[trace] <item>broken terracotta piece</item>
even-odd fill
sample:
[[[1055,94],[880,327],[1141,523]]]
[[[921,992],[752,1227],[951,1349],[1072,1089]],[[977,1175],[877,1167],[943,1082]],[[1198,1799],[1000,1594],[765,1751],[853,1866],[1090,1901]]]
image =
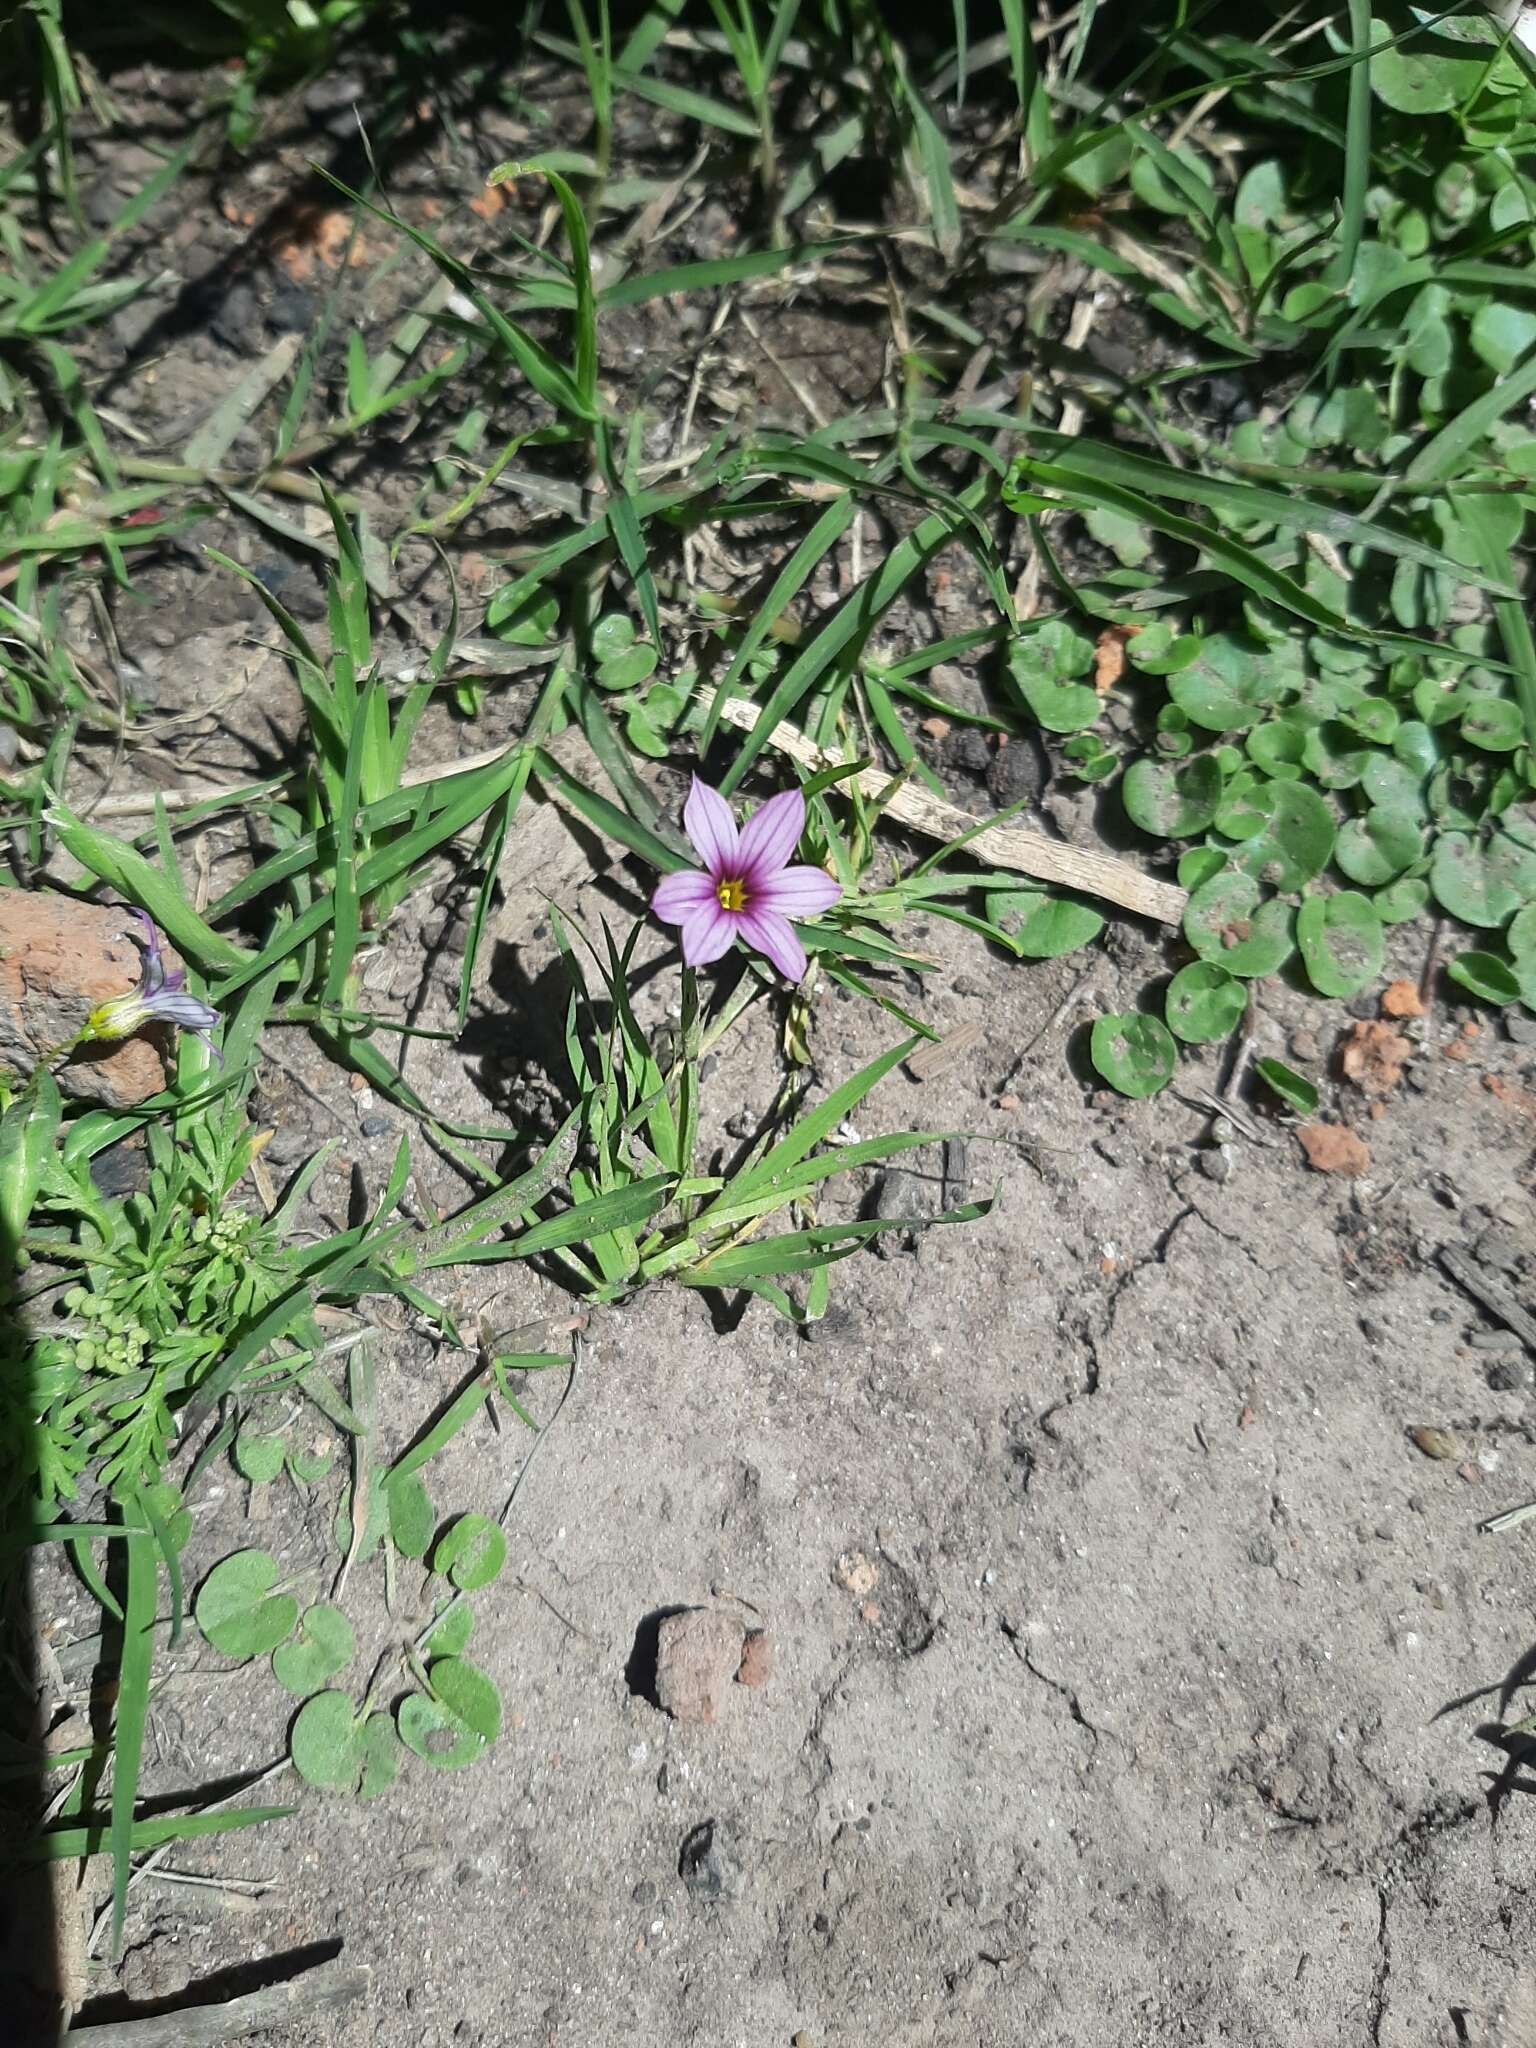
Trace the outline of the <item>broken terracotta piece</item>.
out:
[[[95,1007],[138,986],[143,962],[132,917],[124,906],[97,906],[51,891],[0,890],[0,1066],[18,1081],[26,1080],[42,1057],[76,1038]],[[158,1044],[148,1034],[86,1046],[56,1063],[54,1073],[62,1094],[116,1108],[132,1107],[165,1088],[169,1072]],[[181,964],[167,945],[162,954],[168,970]]]

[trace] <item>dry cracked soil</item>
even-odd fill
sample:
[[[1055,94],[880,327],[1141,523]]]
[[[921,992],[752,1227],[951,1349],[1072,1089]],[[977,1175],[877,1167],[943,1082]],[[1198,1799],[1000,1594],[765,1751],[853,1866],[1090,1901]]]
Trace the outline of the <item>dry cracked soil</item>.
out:
[[[914,935],[936,968],[904,997],[941,1031],[976,1027],[968,1052],[930,1080],[896,1069],[857,1112],[859,1129],[954,1132],[881,1188],[863,1174],[827,1204],[921,1214],[961,1187],[997,1198],[981,1222],[925,1232],[835,1270],[830,1313],[812,1331],[666,1289],[590,1318],[573,1386],[532,1377],[524,1396],[547,1431],[517,1493],[508,1570],[478,1601],[474,1654],[502,1688],[507,1725],[491,1756],[458,1775],[413,1769],[373,1805],[301,1790],[294,1820],[185,1850],[179,1870],[263,1883],[249,1892],[146,1880],[133,1891],[121,1992],[140,2009],[223,1971],[324,1944],[373,1969],[369,2001],[273,2035],[292,2048],[871,2048],[1332,2048],[1509,2043],[1532,1947],[1536,1815],[1505,1683],[1535,1639],[1536,1522],[1482,1535],[1479,1522],[1536,1494],[1530,1354],[1444,1270],[1447,1246],[1527,1302],[1536,1294],[1536,1051],[1443,1006],[1378,1119],[1332,1065],[1341,1016],[1280,985],[1259,1020],[1259,1048],[1304,1068],[1370,1147],[1363,1176],[1314,1173],[1278,1119],[1211,1141],[1215,1057],[1182,1068],[1178,1091],[1138,1105],[1099,1093],[1083,1056],[1088,1017],[1132,1005],[1167,959],[1153,937],[1120,925],[1093,954],[1022,967],[943,925]],[[141,785],[249,776],[291,743],[297,701],[247,594],[188,542],[142,568],[116,624],[156,746],[132,758]],[[181,199],[145,230],[182,285],[116,324],[110,395],[171,448],[275,334],[314,318],[314,289],[251,256],[272,196],[254,175],[199,220]],[[446,1117],[535,1110],[560,995],[540,888],[587,921],[641,914],[644,878],[581,841],[539,841],[525,873],[517,834],[464,1050],[413,1042],[405,1071]],[[258,1768],[280,1753],[293,1703],[268,1676],[189,1644],[173,1661],[152,1713],[146,1783],[156,1793]],[[341,1226],[354,1183],[378,1193],[401,1121],[288,1035],[256,1101],[274,1173],[339,1134],[311,1222]],[[661,1611],[714,1606],[773,1637],[769,1683],[730,1689],[713,1725],[680,1725],[656,1706],[647,1652]],[[444,1025],[457,971],[451,910],[421,895],[391,930],[364,978],[371,1000]],[[294,1571],[331,1561],[329,1508],[274,1490],[260,1528],[227,1470],[200,1503],[192,1569],[256,1539]],[[380,1433],[403,1444],[465,1371],[405,1324],[380,1335]],[[764,1008],[724,1045],[705,1087],[719,1141],[769,1113],[781,1070]],[[443,1506],[499,1509],[529,1454],[529,1433],[478,1422],[432,1485]],[[569,1299],[521,1268],[456,1281],[451,1305],[499,1330],[570,1311]],[[879,1011],[822,991],[810,1048],[824,1088],[891,1043]],[[258,530],[209,531],[314,619],[319,583]],[[834,328],[808,335],[797,374],[854,377],[831,402],[862,402],[880,376]],[[411,494],[404,438],[339,476],[399,522]],[[518,720],[495,694],[473,726],[426,721],[428,759],[496,744]],[[653,1026],[676,1000],[676,963],[652,933],[635,1001]],[[413,1200],[439,1214],[467,1198],[452,1170],[418,1146]],[[90,153],[110,211],[143,172]],[[1396,930],[1392,971],[1419,976],[1427,932]],[[446,613],[440,589],[401,640],[417,658]],[[215,881],[249,851],[237,827],[211,834]],[[463,146],[423,166],[464,194]]]

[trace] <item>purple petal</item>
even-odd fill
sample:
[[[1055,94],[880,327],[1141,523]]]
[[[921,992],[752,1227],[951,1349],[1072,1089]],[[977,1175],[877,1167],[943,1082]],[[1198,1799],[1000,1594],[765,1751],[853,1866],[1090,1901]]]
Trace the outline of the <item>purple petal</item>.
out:
[[[218,1011],[189,994],[162,991],[145,999],[143,1006],[148,1015],[156,1021],[171,1023],[183,1029],[201,1033],[205,1033],[220,1020]]]
[[[720,958],[731,947],[745,919],[727,914],[713,898],[689,916],[682,929],[681,944],[684,961],[690,967],[705,967]]]
[[[683,814],[684,830],[710,873],[717,878],[723,873],[734,873],[739,851],[737,829],[730,809],[718,792],[706,785],[695,774]]]
[[[759,884],[752,897],[754,908],[778,913],[791,918],[813,917],[828,909],[841,898],[841,886],[821,869],[805,865],[786,868]]]
[[[665,876],[655,890],[651,904],[652,913],[665,923],[681,925],[695,912],[715,900],[715,884],[710,875],[696,870],[687,870]]]
[[[748,886],[749,894],[759,892],[770,877],[786,865],[796,850],[805,822],[805,805],[799,787],[780,793],[763,804],[743,828],[740,840],[740,871]]]
[[[755,909],[743,913],[738,921],[740,936],[763,955],[792,983],[798,984],[806,974],[807,960],[803,946],[785,917],[774,911]]]

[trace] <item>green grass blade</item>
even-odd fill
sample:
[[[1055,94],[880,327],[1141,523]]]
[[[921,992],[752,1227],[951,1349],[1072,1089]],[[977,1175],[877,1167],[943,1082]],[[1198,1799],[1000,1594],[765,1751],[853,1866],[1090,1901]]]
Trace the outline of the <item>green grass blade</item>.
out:
[[[803,1118],[753,1166],[733,1178],[704,1215],[779,1185],[780,1179],[818,1144],[823,1143],[869,1092],[923,1041],[915,1035],[880,1055],[832,1092],[818,1107]]]
[[[1497,421],[1536,394],[1536,348],[1532,348],[1522,363],[1474,400],[1422,445],[1404,470],[1404,484],[1420,487],[1448,481],[1463,465]]]
[[[807,645],[773,691],[719,788],[727,796],[737,787],[766,742],[768,733],[799,705],[853,641],[862,642],[912,577],[956,536],[957,521],[947,511],[930,515],[886,556],[876,573],[853,592]],[[993,485],[989,478],[969,487],[957,501],[969,516],[989,499]]]
[[[189,907],[176,883],[132,847],[79,820],[63,806],[53,806],[46,815],[62,846],[90,872],[147,911],[176,948],[205,972],[241,972],[241,980],[253,977],[243,972],[252,957],[214,931]]]
[[[263,1806],[216,1814],[185,1816],[160,1816],[135,1823],[128,1844],[129,1854],[142,1854],[172,1842],[199,1839],[261,1825],[290,1816],[297,1810],[290,1806]],[[108,1824],[98,1821],[87,1825],[53,1830],[35,1839],[26,1853],[32,1861],[77,1860],[99,1852]]]
[[[1525,602],[1517,596],[1495,598],[1494,609],[1512,675],[1514,693],[1522,713],[1528,746],[1536,756],[1536,644]],[[1498,523],[1495,506],[1484,493],[1453,493],[1453,500],[1464,527],[1472,536],[1482,557],[1485,570],[1492,574],[1509,563],[1506,536]]]
[[[827,505],[779,571],[764,600],[754,616],[713,697],[698,743],[701,755],[707,751],[718,727],[722,708],[744,670],[784,611],[851,523],[857,508],[853,495],[846,494]]]
[[[1269,522],[1290,530],[1319,533],[1341,546],[1355,545],[1414,562],[1440,573],[1464,580],[1467,567],[1438,550],[1384,525],[1299,495],[1175,466],[1118,445],[1095,443],[1083,438],[1035,432],[1029,439],[1049,452],[1051,465],[1058,474],[1075,476],[1086,492],[1100,481],[1187,504],[1200,504],[1230,519],[1235,525]],[[1508,589],[1507,571],[1495,588]]]
[[[1372,96],[1370,72],[1371,22],[1371,0],[1348,0],[1350,46],[1355,60],[1349,78],[1342,209],[1338,255],[1330,270],[1334,281],[1347,291],[1352,283],[1365,223],[1367,194],[1370,185]]]

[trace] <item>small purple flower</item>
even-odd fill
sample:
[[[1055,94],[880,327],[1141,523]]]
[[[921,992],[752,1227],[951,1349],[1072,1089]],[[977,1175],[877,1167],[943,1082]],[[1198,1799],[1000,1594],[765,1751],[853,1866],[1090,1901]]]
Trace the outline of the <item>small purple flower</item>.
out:
[[[185,971],[181,967],[167,972],[155,924],[143,910],[130,911],[143,927],[143,960],[138,988],[98,1005],[90,1014],[81,1039],[88,1041],[125,1039],[151,1023],[167,1023],[195,1033],[219,1057],[208,1032],[220,1019],[217,1011],[185,991]]]
[[[799,983],[806,971],[806,953],[789,920],[816,916],[839,901],[841,887],[819,867],[790,864],[805,825],[805,802],[798,787],[765,801],[740,831],[725,800],[696,776],[682,816],[688,838],[703,862],[703,869],[675,873],[662,879],[652,899],[652,910],[664,922],[680,926],[683,961],[695,968],[718,960],[738,937],[762,954],[792,982]]]

